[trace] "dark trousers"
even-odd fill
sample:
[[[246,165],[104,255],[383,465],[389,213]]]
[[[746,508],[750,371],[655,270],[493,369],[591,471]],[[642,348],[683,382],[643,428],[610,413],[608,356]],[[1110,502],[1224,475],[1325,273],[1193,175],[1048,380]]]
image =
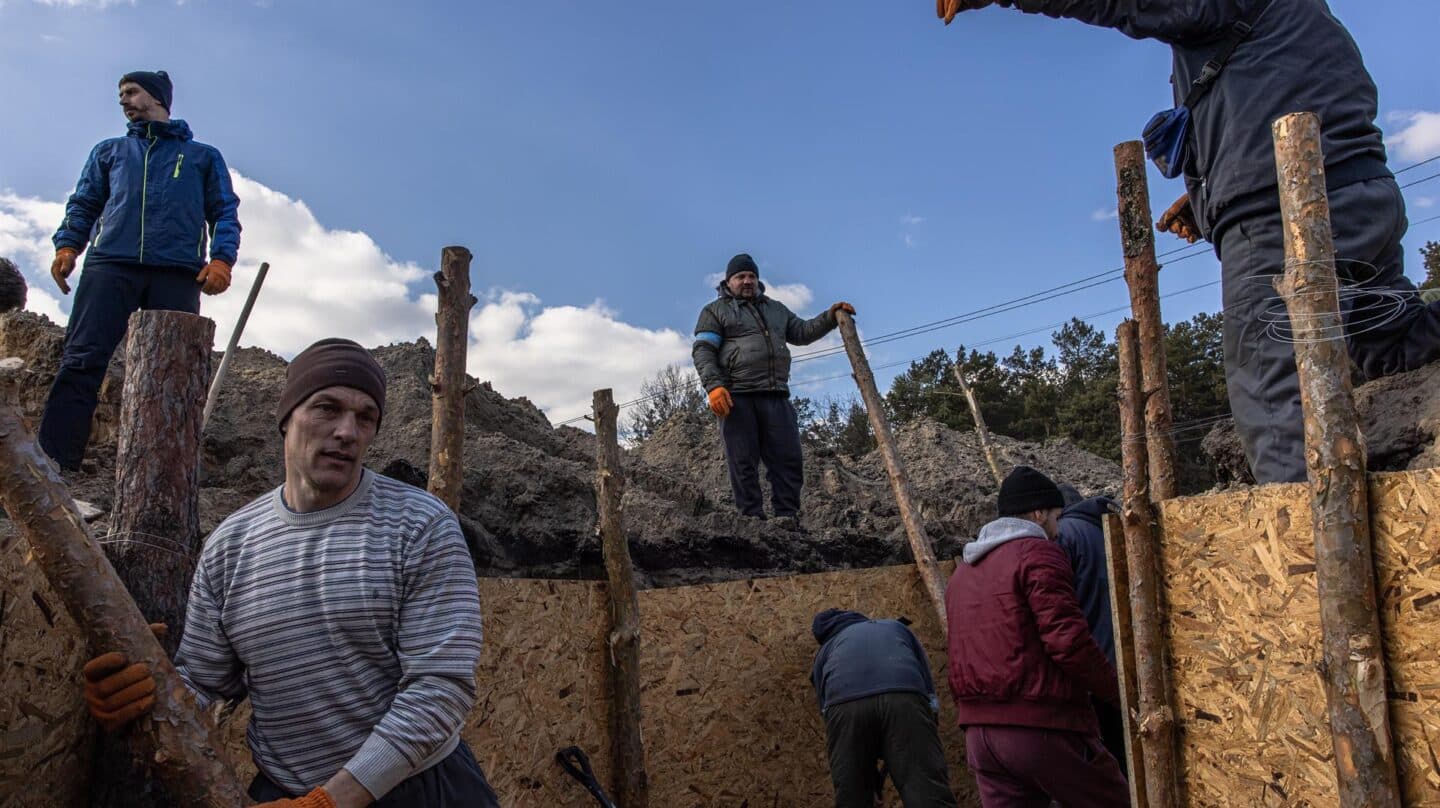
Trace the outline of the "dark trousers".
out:
[[[947,765],[938,734],[936,716],[927,698],[917,693],[900,692],[882,694],[830,706],[825,713],[829,762],[837,808],[873,808],[876,794],[883,784],[878,765],[882,760],[906,808],[955,808],[956,803],[948,781]]]
[[[172,310],[198,314],[200,291],[194,271],[123,263],[87,262],[80,277],[67,329],[61,361],[43,413],[39,433],[41,448],[63,469],[78,469],[91,432],[91,423],[110,359],[126,332],[130,315],[137,310]]]
[[[1247,215],[1224,227],[1217,243],[1221,259],[1224,312],[1223,339],[1228,396],[1238,433],[1257,482],[1296,482],[1306,480],[1302,414],[1294,352],[1286,309],[1270,281],[1285,269],[1283,232],[1278,202],[1275,207]],[[1422,304],[1404,273],[1401,239],[1407,228],[1402,195],[1394,179],[1376,179],[1336,188],[1329,195],[1337,259],[1336,267],[1342,283],[1360,287],[1359,294],[1341,289],[1349,353],[1367,379],[1417,368],[1440,357],[1440,303]]]
[[[1101,742],[1116,761],[1123,776],[1128,778],[1125,749],[1125,731],[1122,712],[1119,708],[1092,697],[1092,705],[1095,711],[1099,725]]]
[[[470,748],[462,741],[452,753],[430,768],[403,781],[383,797],[372,803],[373,808],[499,808],[498,798],[489,785]],[[247,790],[251,799],[262,802],[303,796],[286,792],[262,773],[257,773]]]
[[[1048,808],[1053,798],[1068,808],[1123,808],[1129,805],[1128,787],[1115,760],[1096,736],[1073,732],[1014,726],[969,726],[966,733],[968,763],[976,778],[983,808]]]
[[[743,515],[764,518],[763,496],[759,476],[759,465],[763,461],[772,493],[772,510],[775,516],[798,516],[803,475],[803,462],[796,413],[786,393],[741,393],[732,395],[733,409],[720,423],[732,489],[737,509]]]

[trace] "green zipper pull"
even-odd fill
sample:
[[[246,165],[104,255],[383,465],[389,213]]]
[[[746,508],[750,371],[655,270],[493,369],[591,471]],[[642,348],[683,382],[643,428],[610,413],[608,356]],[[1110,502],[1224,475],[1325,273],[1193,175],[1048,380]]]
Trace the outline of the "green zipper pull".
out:
[[[178,178],[180,174],[180,170],[184,155],[181,152],[177,157],[177,159],[172,178]]]

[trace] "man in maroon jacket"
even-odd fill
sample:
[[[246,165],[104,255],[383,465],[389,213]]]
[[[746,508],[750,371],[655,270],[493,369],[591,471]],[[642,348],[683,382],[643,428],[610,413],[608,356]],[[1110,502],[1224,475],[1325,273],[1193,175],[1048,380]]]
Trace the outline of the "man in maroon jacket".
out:
[[[949,679],[961,726],[965,728],[969,766],[976,776],[983,808],[1044,808],[1055,798],[1069,808],[1128,806],[1128,789],[1117,763],[1102,744],[1089,694],[1114,705],[1119,699],[1116,672],[1091,635],[1074,591],[1072,567],[1064,550],[1054,542],[1064,498],[1055,483],[1036,470],[1021,465],[1000,486],[999,518],[984,527],[975,541],[967,544],[946,591],[949,626]]]

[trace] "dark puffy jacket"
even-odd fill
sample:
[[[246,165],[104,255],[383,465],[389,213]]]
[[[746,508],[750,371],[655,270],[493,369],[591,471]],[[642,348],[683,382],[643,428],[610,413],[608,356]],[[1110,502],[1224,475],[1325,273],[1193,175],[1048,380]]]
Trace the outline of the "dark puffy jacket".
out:
[[[802,320],[781,303],[766,296],[762,283],[759,295],[751,302],[732,296],[723,283],[718,287],[719,297],[702,309],[697,322],[692,356],[696,370],[707,391],[723,386],[733,393],[770,392],[787,393],[791,359],[787,344],[807,345],[820,339],[837,326],[837,320],[828,311],[810,320]]]
[[[945,593],[949,628],[949,681],[957,706],[960,725],[1012,725],[1092,733],[1099,732],[1089,694],[1116,705],[1119,697],[1116,673],[1093,639],[1076,600],[1069,560],[1059,545],[1046,539],[1040,526],[1022,519],[1001,518],[985,526],[976,541],[966,545]]]
[[[871,620],[859,612],[829,609],[816,616],[811,630],[821,646],[812,668],[812,681],[822,712],[830,706],[884,693],[911,692],[923,695],[935,706],[936,694],[928,658],[922,646],[908,627],[896,620]]]
[[[129,123],[127,136],[103,140],[92,151],[66,207],[66,217],[53,238],[54,246],[83,250],[89,242],[87,260],[132,262],[146,265],[201,269],[209,257],[236,264],[241,229],[237,214],[239,202],[219,150],[193,140],[190,129],[182,119],[166,123],[139,121]]]
[[[1077,503],[1065,509],[1059,520],[1057,541],[1069,557],[1074,573],[1074,585],[1078,601],[1093,637],[1112,665],[1115,665],[1114,638],[1105,543],[1102,518],[1109,512],[1112,501],[1109,497],[1095,497]]]
[[[1378,93],[1354,40],[1322,0],[998,0],[1000,5],[1116,29],[1131,37],[1156,39],[1172,47],[1175,104],[1181,102],[1204,64],[1215,56],[1226,33],[1237,20],[1253,20],[1267,1],[1269,5],[1208,93],[1192,112],[1191,162],[1185,166],[1187,188],[1200,225],[1213,241],[1230,220],[1223,213],[1243,196],[1258,193],[1272,210],[1278,203],[1271,123],[1285,114],[1304,110],[1319,114],[1329,187],[1334,188],[1367,179],[1389,176],[1381,132],[1376,124]],[[1146,121],[1135,121],[1136,137]]]

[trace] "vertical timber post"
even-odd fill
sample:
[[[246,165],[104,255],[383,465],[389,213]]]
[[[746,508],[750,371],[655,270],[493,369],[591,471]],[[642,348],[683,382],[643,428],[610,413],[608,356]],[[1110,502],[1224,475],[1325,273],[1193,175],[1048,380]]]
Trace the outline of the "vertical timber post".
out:
[[[968,383],[958,361],[954,368],[954,374],[971,411],[980,445],[983,453],[998,487],[1003,483],[1004,476],[999,466],[994,448],[978,401]]]
[[[622,503],[624,482],[617,432],[618,409],[610,389],[594,391],[593,404],[597,451],[596,492],[600,533],[607,576],[611,622],[606,663],[610,685],[609,718],[610,752],[612,769],[611,788],[621,808],[645,808],[648,804],[648,782],[641,731],[640,644],[640,618],[632,563],[623,527]]]
[[[839,327],[869,419],[881,452],[920,576],[933,603],[943,636],[949,636],[945,604],[945,582],[936,561],[932,545],[915,506],[907,473],[895,442],[874,378],[851,316],[843,311],[836,311]]]
[[[38,566],[85,635],[91,654],[118,650],[133,662],[146,662],[156,680],[155,703],[149,716],[139,719],[123,736],[138,759],[148,761],[172,804],[224,808],[250,804],[213,726],[203,715],[165,652],[146,626],[146,620],[84,522],[58,474],[23,423],[17,407],[13,376],[20,366],[17,359],[5,371],[3,400],[0,404],[0,500],[20,534],[28,541]],[[198,426],[205,376],[200,376],[201,391],[191,415]]]
[[[1118,210],[1126,279],[1130,294],[1133,316],[1138,325],[1148,451],[1150,494],[1155,503],[1175,497],[1178,493],[1175,471],[1175,448],[1173,438],[1173,415],[1167,377],[1165,335],[1160,311],[1158,274],[1143,145],[1139,140],[1116,145],[1114,154],[1117,182]]]
[[[1167,658],[1159,594],[1161,572],[1153,528],[1153,513],[1147,476],[1148,464],[1140,359],[1137,348],[1138,326],[1128,319],[1119,326],[1120,403],[1124,484],[1122,510],[1131,617],[1135,646],[1138,695],[1137,725],[1141,743],[1148,808],[1177,808],[1180,803],[1176,735],[1167,670]]]
[[[1352,394],[1350,368],[1341,313],[1318,116],[1298,112],[1279,119],[1272,125],[1285,241],[1286,270],[1275,284],[1286,303],[1293,333],[1303,409],[1305,451],[1310,487],[1324,662],[1322,668],[1342,808],[1401,805],[1387,709],[1386,676],[1378,614],[1368,508],[1365,447]]]
[[[442,249],[441,270],[433,275],[438,288],[437,335],[435,358],[431,379],[432,395],[432,437],[429,470],[428,490],[458,514],[460,508],[463,484],[465,370],[467,349],[469,312],[477,301],[470,291],[470,265],[473,255],[464,246],[449,246]]]
[[[1122,520],[1117,514],[1107,513],[1103,518],[1102,527],[1104,535],[1108,573],[1109,597],[1111,603],[1117,673],[1120,679],[1121,709],[1125,735],[1125,765],[1131,798],[1131,808],[1147,808],[1148,804],[1145,782],[1145,770],[1140,747],[1140,740],[1134,716],[1138,711],[1139,698],[1136,677],[1137,656],[1130,599],[1130,584]]]

